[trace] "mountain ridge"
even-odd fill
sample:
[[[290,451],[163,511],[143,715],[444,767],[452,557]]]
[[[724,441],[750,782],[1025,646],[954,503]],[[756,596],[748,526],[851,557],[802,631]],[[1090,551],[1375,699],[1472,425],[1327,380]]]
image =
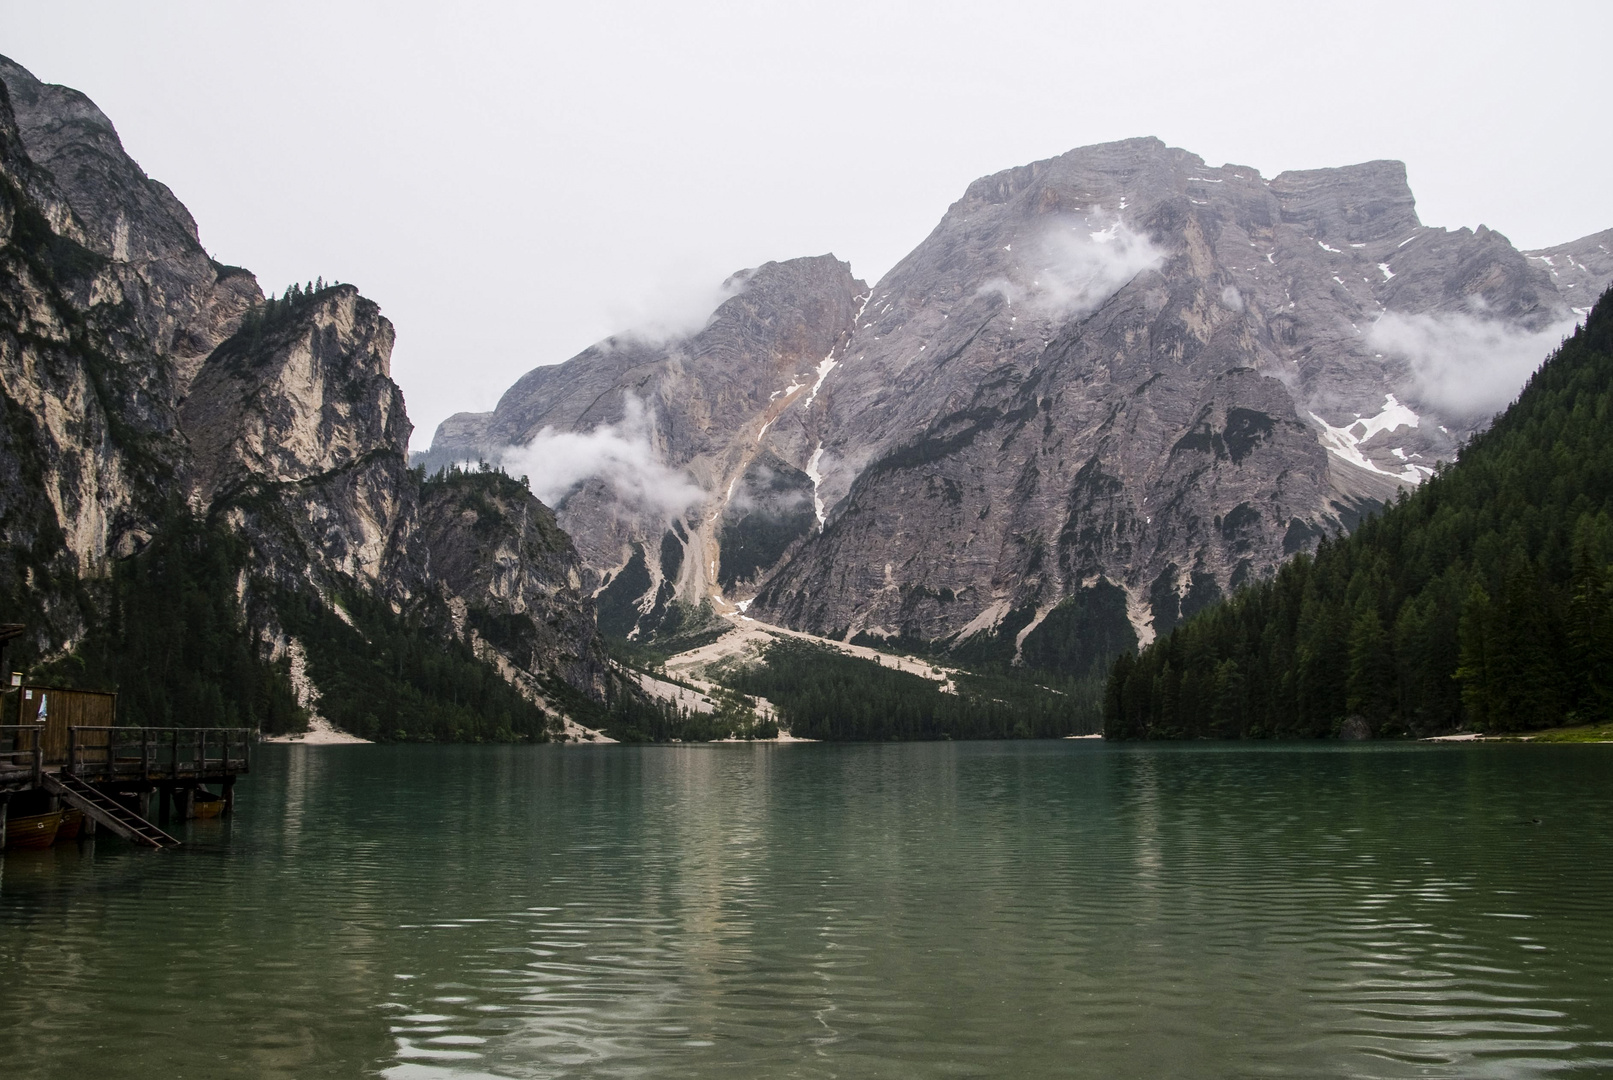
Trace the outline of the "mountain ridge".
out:
[[[1490,399],[1465,394],[1464,360],[1442,342],[1467,341],[1501,375],[1545,351],[1581,311],[1569,296],[1613,279],[1603,234],[1526,254],[1489,228],[1446,230],[1421,225],[1403,164],[1389,160],[1265,177],[1243,165],[1209,166],[1192,153],[1146,138],[1093,146],[975,180],[927,237],[859,300],[849,333],[820,358],[792,357],[763,406],[728,427],[729,447],[775,463],[766,479],[692,474],[702,497],[673,512],[632,515],[602,543],[583,546],[598,589],[620,590],[634,565],[635,633],[650,633],[670,599],[652,553],[670,544],[688,551],[706,573],[674,583],[677,600],[748,605],[761,617],[815,634],[961,641],[985,634],[1015,656],[1061,604],[1096,613],[1095,634],[1120,613],[1144,643],[1188,609],[1274,568],[1426,476],[1490,416]],[[722,569],[730,518],[754,517],[752,488],[789,493],[766,551],[775,559],[740,578]],[[567,526],[610,511],[609,483],[596,477],[556,503]],[[549,415],[540,368],[506,393],[499,410]],[[680,464],[679,434],[650,411],[645,430],[667,466]],[[514,426],[474,451],[499,461],[539,432]],[[588,350],[561,366],[604,385],[617,383]],[[467,447],[456,418],[440,428],[431,453],[451,455]],[[580,416],[554,430],[591,431]],[[700,524],[698,552],[682,536]],[[681,343],[656,345],[667,363]],[[750,569],[756,545],[739,544]],[[681,392],[709,392],[698,379]]]

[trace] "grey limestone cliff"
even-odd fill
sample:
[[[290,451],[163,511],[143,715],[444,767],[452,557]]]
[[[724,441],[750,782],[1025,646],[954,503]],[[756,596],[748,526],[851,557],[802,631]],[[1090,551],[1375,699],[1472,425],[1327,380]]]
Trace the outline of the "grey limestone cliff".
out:
[[[720,590],[723,538],[780,526],[777,517],[762,512],[776,504],[780,475],[803,479],[814,441],[804,412],[787,408],[816,380],[818,370],[850,337],[853,319],[868,291],[845,264],[827,256],[767,264],[736,276],[724,286],[729,294],[697,332],[658,341],[628,334],[602,342],[563,364],[535,369],[510,388],[490,414],[458,414],[442,424],[423,463],[431,470],[456,461],[503,461],[514,471],[541,471],[551,450],[545,432],[611,432],[663,469],[688,479],[687,492],[625,489],[612,481],[612,469],[579,482],[556,503],[560,525],[575,539],[595,584],[634,566],[634,595],[617,598],[644,616],[663,611],[674,596],[696,602]],[[781,549],[814,523],[795,514],[793,536],[771,535],[765,546]]]
[[[929,237],[884,279],[815,407],[823,410],[819,497],[829,508],[825,529],[766,583],[756,610],[818,632],[900,634],[926,638],[1011,632],[1019,647],[1058,606],[1102,583],[1119,587],[1139,638],[1170,626],[1184,609],[1273,567],[1429,472],[1489,416],[1444,399],[1424,343],[1462,325],[1540,345],[1536,364],[1573,315],[1549,274],[1495,232],[1425,228],[1397,161],[1263,177],[1247,166],[1209,167],[1195,155],[1146,139],[1093,147],[977,181]]]
[[[456,417],[438,430],[433,456],[504,455],[549,429],[586,434],[623,416],[592,403],[651,400],[649,433],[659,466],[683,470],[701,491],[658,542],[665,515],[645,523],[599,478],[575,486],[558,508],[603,586],[601,605],[652,614],[674,597],[747,603],[754,614],[818,633],[997,643],[991,655],[1049,654],[1049,640],[1149,638],[1242,581],[1259,576],[1427,476],[1495,412],[1613,274],[1606,234],[1527,254],[1487,227],[1451,231],[1422,225],[1401,163],[1388,161],[1264,177],[1248,166],[1216,166],[1151,138],[1086,148],[976,181],[918,247],[869,291],[849,274],[760,289],[782,263],[757,271],[744,295],[767,334],[748,337],[744,364],[715,351],[705,366],[688,363],[692,345],[732,331],[717,318],[697,337],[648,347],[605,344],[521,379],[492,414]],[[831,316],[789,338],[803,305]]]
[[[507,600],[505,637],[522,645],[514,657],[483,641],[480,648],[514,682],[561,677],[589,696],[601,697],[605,664],[589,598],[575,587],[583,568],[563,533],[530,524],[548,514],[535,500],[500,518],[430,517],[423,527],[421,477],[407,467],[409,424],[401,391],[389,376],[394,330],[373,303],[345,284],[266,303],[253,275],[208,258],[185,207],[126,156],[111,123],[83,94],[40,82],[10,60],[0,59],[0,463],[0,604],[30,626],[34,656],[69,654],[98,615],[114,564],[138,553],[176,512],[224,522],[251,552],[237,591],[244,628],[273,655],[287,648],[268,595],[305,594],[333,607],[344,590],[360,589],[400,614],[423,598],[442,599],[452,611]],[[518,552],[526,570],[516,580],[483,581],[456,571],[464,551],[485,551],[496,561],[506,549]],[[510,629],[509,618],[532,624],[525,636]],[[470,633],[450,618],[443,633]]]
[[[326,575],[335,575],[400,603],[408,599],[419,577],[410,548],[415,525],[417,481],[407,468],[408,422],[401,392],[389,374],[393,329],[374,303],[342,284],[289,304],[272,320],[257,319],[216,349],[202,365],[180,410],[180,425],[191,450],[188,501],[201,513],[225,512],[253,543],[255,571],[290,588],[312,583],[328,594]]]

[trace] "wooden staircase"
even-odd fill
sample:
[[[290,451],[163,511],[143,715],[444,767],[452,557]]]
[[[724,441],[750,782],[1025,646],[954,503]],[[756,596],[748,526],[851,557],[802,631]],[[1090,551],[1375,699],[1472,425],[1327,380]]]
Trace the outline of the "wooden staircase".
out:
[[[148,821],[130,811],[105,794],[72,774],[55,775],[47,774],[42,778],[44,788],[101,825],[133,843],[159,849],[179,846],[180,842]]]

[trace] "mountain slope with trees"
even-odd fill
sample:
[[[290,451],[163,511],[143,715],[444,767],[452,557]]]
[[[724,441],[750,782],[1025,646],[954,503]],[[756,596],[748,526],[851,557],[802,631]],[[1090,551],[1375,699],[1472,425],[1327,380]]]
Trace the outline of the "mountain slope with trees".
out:
[[[1284,566],[1275,578],[1244,588],[1228,601],[1200,614],[1137,655],[1122,655],[1111,671],[1104,706],[1109,738],[1320,737],[1337,733],[1345,722],[1358,717],[1377,735],[1426,734],[1457,729],[1517,732],[1613,715],[1613,293],[1609,293],[1528,383],[1514,404],[1462,450],[1457,461],[1344,539],[1330,539]]]
[[[631,686],[613,684],[575,547],[526,487],[493,472],[428,479],[407,465],[410,425],[400,387],[391,379],[392,324],[354,286],[313,281],[266,299],[250,272],[211,260],[185,207],[125,154],[112,122],[79,92],[47,84],[0,56],[0,620],[26,626],[11,656],[34,680],[119,690],[121,723],[253,726],[268,732],[298,731],[308,708],[290,681],[290,655],[302,648],[326,718],[376,739],[542,739],[557,728],[556,712],[602,714],[614,695],[635,707]]]

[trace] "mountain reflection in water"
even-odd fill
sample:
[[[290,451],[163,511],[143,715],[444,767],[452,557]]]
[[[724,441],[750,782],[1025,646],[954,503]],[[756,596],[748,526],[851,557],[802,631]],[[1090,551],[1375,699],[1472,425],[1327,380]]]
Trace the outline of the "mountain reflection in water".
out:
[[[630,747],[261,747],[232,820],[191,823],[178,851],[148,854],[112,840],[7,856],[0,870],[0,1056],[9,1077],[385,1077],[395,1080],[566,1077],[1520,1077],[1613,1071],[1613,832],[1613,747],[1054,743]]]

